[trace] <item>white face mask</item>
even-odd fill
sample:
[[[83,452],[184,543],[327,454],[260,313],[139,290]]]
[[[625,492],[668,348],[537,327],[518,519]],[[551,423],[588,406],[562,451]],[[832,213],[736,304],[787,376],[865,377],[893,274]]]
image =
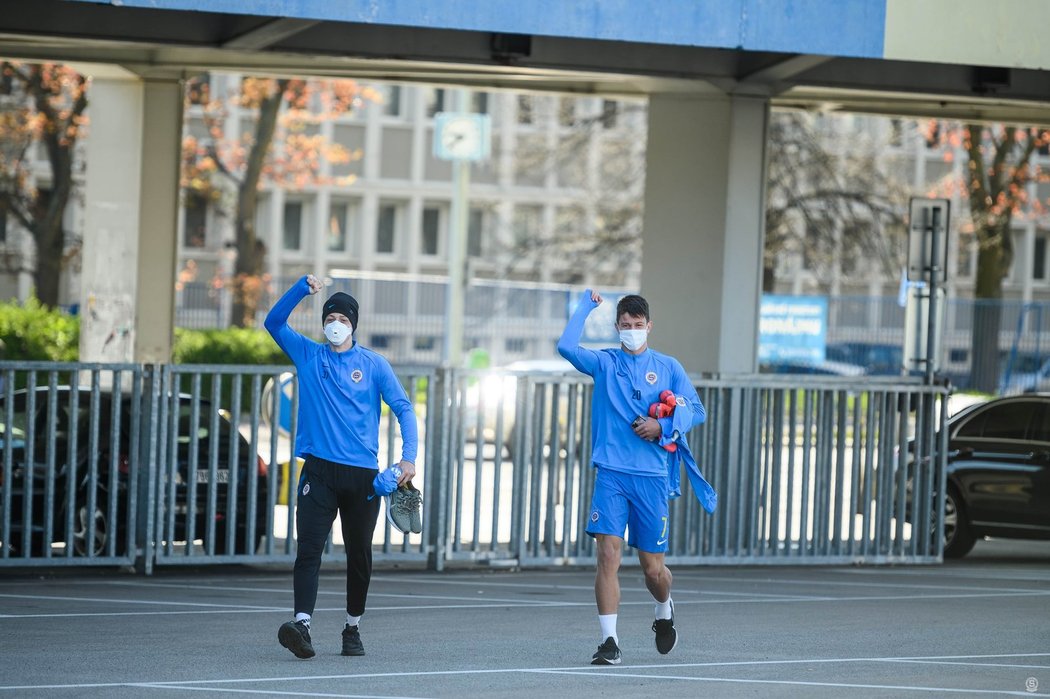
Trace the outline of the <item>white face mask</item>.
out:
[[[630,351],[636,351],[646,344],[648,332],[646,329],[632,329],[630,330],[619,330],[619,337],[622,344]]]
[[[351,328],[339,321],[333,321],[324,326],[324,333],[329,342],[336,346],[341,346],[352,333]]]

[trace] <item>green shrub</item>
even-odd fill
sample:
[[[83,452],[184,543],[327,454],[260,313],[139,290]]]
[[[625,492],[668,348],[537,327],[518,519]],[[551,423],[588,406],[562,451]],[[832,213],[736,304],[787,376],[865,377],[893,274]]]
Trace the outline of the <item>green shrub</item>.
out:
[[[35,297],[31,297],[24,304],[15,302],[0,304],[0,359],[9,360],[71,362],[79,358],[79,318],[59,310],[49,308],[41,304]]]
[[[172,356],[173,364],[233,364],[256,365],[280,365],[289,364],[288,358],[265,330],[240,328],[197,330],[176,328]]]

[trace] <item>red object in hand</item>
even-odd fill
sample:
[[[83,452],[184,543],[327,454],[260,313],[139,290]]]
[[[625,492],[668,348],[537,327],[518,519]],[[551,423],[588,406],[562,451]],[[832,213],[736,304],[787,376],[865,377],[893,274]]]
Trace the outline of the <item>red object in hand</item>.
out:
[[[649,408],[649,416],[658,419],[673,415],[676,405],[676,398],[673,392],[668,389],[660,393],[660,402],[652,403]],[[663,445],[664,450],[672,453],[677,451],[677,444],[673,442]]]
[[[658,419],[668,417],[673,414],[674,408],[662,402],[658,402],[650,405],[649,410],[649,416]]]

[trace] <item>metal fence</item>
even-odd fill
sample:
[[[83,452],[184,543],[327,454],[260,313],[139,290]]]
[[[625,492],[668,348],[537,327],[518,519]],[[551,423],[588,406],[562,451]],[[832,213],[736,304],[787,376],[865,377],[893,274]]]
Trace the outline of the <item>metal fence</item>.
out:
[[[290,562],[295,558],[294,511],[298,462],[293,458],[297,389],[290,367],[35,364],[1,362],[0,566],[134,565],[147,574],[154,566],[242,562]],[[683,477],[683,497],[672,502],[669,559],[694,563],[934,562],[941,559],[944,479],[945,389],[897,382],[784,381],[764,376],[696,382],[710,418],[690,434],[690,445],[706,477],[720,493],[719,509],[712,515],[703,512]],[[404,536],[381,518],[374,540],[376,560],[418,561],[438,570],[453,562],[485,562],[527,566],[594,562],[594,545],[585,531],[594,472],[590,465],[590,380],[573,373],[506,373],[400,368],[397,372],[416,408],[421,442],[417,483],[425,493],[424,534]],[[400,455],[398,426],[385,412],[381,420],[381,467]],[[338,525],[325,555],[341,559]]]

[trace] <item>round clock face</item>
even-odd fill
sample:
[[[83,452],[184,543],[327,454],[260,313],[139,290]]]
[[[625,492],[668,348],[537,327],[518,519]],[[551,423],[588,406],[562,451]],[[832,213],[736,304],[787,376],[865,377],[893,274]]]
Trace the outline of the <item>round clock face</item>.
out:
[[[464,158],[475,157],[479,154],[481,147],[480,123],[474,118],[459,118],[446,121],[442,130],[440,138],[444,149],[449,156]]]

